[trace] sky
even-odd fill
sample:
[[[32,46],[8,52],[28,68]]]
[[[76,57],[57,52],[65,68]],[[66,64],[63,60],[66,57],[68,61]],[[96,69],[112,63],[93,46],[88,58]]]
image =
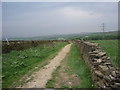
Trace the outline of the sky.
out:
[[[2,36],[5,37],[27,37],[42,36],[46,35],[63,34],[71,34],[87,32],[102,32],[101,24],[104,23],[105,23],[105,31],[114,31],[118,30],[118,3],[116,2],[3,2],[2,5]]]

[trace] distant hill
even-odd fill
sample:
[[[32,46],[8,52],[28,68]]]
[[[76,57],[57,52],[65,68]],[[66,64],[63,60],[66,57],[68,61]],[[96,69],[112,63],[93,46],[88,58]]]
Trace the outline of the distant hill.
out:
[[[99,36],[100,38],[103,34],[103,32],[91,32],[93,33],[89,32],[84,33],[86,32],[82,33],[72,34],[65,34],[53,35],[43,36],[29,37],[21,37],[17,38],[19,37],[15,38],[17,37],[13,38],[8,38],[9,41],[11,41],[15,40],[13,41],[18,40],[59,40],[61,38],[65,40],[74,40],[78,39],[87,38],[94,37],[94,38]],[[114,36],[114,37],[118,35],[118,31],[113,31],[109,32],[105,32],[104,35],[107,36]],[[5,38],[1,39],[4,41],[7,39]]]
[[[86,34],[83,35],[85,36],[80,36],[76,38],[74,38],[74,40],[78,40],[76,39],[82,40],[80,39],[85,40],[100,40],[104,39],[105,40],[116,39],[120,39],[120,37],[118,37],[118,33],[120,32],[116,31],[112,31],[110,32],[103,32],[105,33],[101,32],[98,32]]]

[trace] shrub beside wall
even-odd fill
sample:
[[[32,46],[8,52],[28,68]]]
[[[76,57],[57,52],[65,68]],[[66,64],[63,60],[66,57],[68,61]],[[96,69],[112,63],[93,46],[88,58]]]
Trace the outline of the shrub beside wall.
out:
[[[107,88],[111,89],[116,88],[120,88],[120,69],[119,69],[112,65],[110,58],[111,57],[106,56],[106,52],[99,47],[97,43],[93,43],[82,41],[77,41],[79,47],[83,58],[84,59],[86,64],[91,68],[92,78],[95,83],[96,87],[103,88]]]

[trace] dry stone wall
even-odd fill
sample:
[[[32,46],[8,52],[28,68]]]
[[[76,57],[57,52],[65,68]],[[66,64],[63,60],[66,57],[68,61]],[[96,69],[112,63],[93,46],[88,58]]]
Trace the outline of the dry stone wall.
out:
[[[48,41],[13,41],[5,42],[7,41],[2,41],[2,53],[8,53],[13,50],[18,50],[16,51],[27,49],[33,47],[35,47],[39,45],[50,44],[48,45],[54,44],[52,42]]]
[[[77,41],[79,47],[83,58],[84,59],[86,64],[90,67],[93,81],[95,82],[96,87],[101,88],[113,89],[117,89],[120,88],[120,69],[115,67],[116,66],[113,66],[111,62],[110,57],[109,58],[106,54],[106,52],[103,52],[105,51],[101,49],[97,43],[93,43],[84,41]]]
[[[54,48],[54,43],[57,42],[65,42],[69,43],[69,41],[63,40],[37,40],[31,41],[33,40],[28,41],[24,41],[18,40],[20,41],[12,41],[6,42],[8,41],[2,41],[2,53],[8,53],[12,51],[13,50],[18,50],[16,51],[27,49],[33,47],[39,46],[40,45],[44,45],[51,46],[51,44]]]

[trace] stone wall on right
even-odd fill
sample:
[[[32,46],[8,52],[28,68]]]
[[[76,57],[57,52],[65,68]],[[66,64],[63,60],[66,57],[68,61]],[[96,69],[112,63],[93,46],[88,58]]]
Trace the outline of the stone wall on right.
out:
[[[98,47],[100,46],[96,43],[94,43],[83,41],[77,41],[77,44],[79,48],[82,55],[82,57],[85,61],[85,62],[87,65],[91,70],[92,78],[96,86],[96,87],[101,88],[106,88],[111,89],[120,88],[120,69],[115,67],[111,62],[110,57],[109,58],[101,47]]]

